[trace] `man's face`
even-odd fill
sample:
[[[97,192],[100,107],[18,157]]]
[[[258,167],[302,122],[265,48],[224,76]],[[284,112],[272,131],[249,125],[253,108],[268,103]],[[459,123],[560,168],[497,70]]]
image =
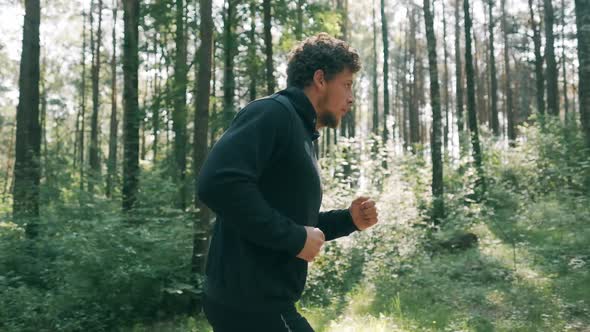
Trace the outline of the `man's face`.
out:
[[[323,93],[319,103],[320,109],[318,113],[319,122],[324,125],[330,128],[335,128],[339,126],[342,118],[349,110],[354,100],[353,98],[352,87],[354,75],[349,69],[346,69],[337,74],[331,80],[326,81]]]

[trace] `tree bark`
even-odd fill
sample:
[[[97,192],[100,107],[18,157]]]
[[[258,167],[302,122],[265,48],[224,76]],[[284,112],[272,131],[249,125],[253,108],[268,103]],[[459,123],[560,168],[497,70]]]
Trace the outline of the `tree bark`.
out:
[[[578,73],[579,77],[579,106],[581,122],[585,134],[587,147],[590,148],[590,2],[583,0],[576,0],[575,3],[577,35],[578,43],[578,49],[579,69]]]
[[[83,27],[82,62],[81,60],[82,70],[81,85],[80,89],[81,97],[79,122],[80,128],[78,140],[79,144],[78,153],[79,151],[79,163],[80,185],[80,191],[84,191],[85,175],[84,154],[85,144],[85,133],[86,89],[86,16],[87,14],[83,12]]]
[[[235,23],[236,0],[226,0],[223,12],[223,34],[224,66],[223,89],[223,127],[224,129],[228,127],[235,112],[234,98],[235,94],[235,86],[234,63],[236,51],[234,27]]]
[[[561,34],[562,46],[561,63],[563,75],[563,89],[565,120],[568,121],[569,117],[568,112],[569,114],[569,103],[567,83],[567,69],[566,62],[565,41],[566,37],[565,32],[565,5],[564,0],[561,0]]]
[[[412,79],[410,83],[409,102],[409,121],[410,147],[412,152],[416,153],[416,146],[420,141],[419,114],[419,103],[418,92],[419,88],[418,83],[418,62],[416,28],[417,24],[416,19],[416,9],[412,8],[410,16],[410,31],[409,54],[412,65],[412,73],[411,75]]]
[[[99,153],[98,142],[98,119],[100,104],[99,96],[100,56],[100,52],[102,37],[102,10],[103,4],[102,0],[98,0],[98,24],[96,38],[91,43],[91,49],[93,49],[92,60],[92,92],[93,108],[91,118],[91,131],[89,151],[89,159],[90,173],[88,179],[88,191],[93,194],[94,191],[94,185],[98,180],[100,173]],[[91,22],[94,14],[91,11]]]
[[[184,0],[176,0],[176,32],[175,37],[176,51],[174,69],[174,105],[173,116],[174,145],[175,167],[175,178],[178,188],[177,207],[184,211],[186,207],[186,135],[186,118],[187,120],[186,107],[187,73],[188,69],[187,62],[187,55],[186,38],[184,30]]]
[[[124,117],[124,158],[123,171],[122,206],[124,211],[127,212],[136,206],[139,172],[139,136],[140,116],[138,100],[138,70],[139,66],[138,43],[139,9],[140,7],[139,0],[124,0],[124,34],[123,57],[124,88],[123,95]]]
[[[40,0],[26,0],[25,5],[25,13],[23,29],[22,49],[19,76],[19,102],[17,107],[16,122],[15,160],[13,198],[13,216],[16,222],[25,224],[25,235],[29,238],[35,238],[39,232],[39,198],[41,130],[39,120],[40,47],[39,40],[40,14]]]
[[[116,50],[116,32],[117,10],[117,2],[113,0],[112,7],[113,18],[112,41],[112,46],[113,52],[111,62],[111,113],[110,122],[109,147],[106,194],[107,198],[112,196],[113,184],[116,180],[117,150],[118,144],[117,140],[118,136],[117,134],[118,128],[117,105],[117,95]]]
[[[249,75],[250,82],[249,83],[249,97],[250,101],[256,100],[257,95],[257,89],[258,67],[257,44],[258,40],[256,32],[256,21],[257,17],[256,14],[258,9],[256,0],[252,0],[250,3],[250,15],[251,23],[249,33],[248,59]]]
[[[201,21],[199,32],[201,43],[198,53],[197,51],[199,71],[197,79],[197,92],[195,102],[194,139],[194,165],[195,187],[194,205],[197,210],[197,218],[195,218],[193,234],[193,250],[191,264],[191,275],[195,276],[199,273],[203,276],[205,267],[208,244],[209,226],[210,213],[208,209],[199,199],[197,195],[197,185],[196,180],[206,157],[208,149],[207,139],[209,116],[209,103],[212,62],[213,36],[212,0],[199,0]]]
[[[442,3],[443,30],[443,41],[444,63],[444,67],[443,78],[444,86],[443,91],[445,120],[443,137],[444,143],[444,148],[446,152],[448,152],[449,134],[449,113],[450,105],[449,82],[448,57],[447,36],[447,27],[445,5],[445,0],[443,0]]]
[[[508,137],[511,145],[514,145],[516,137],[515,123],[514,119],[513,98],[513,94],[511,84],[511,73],[510,69],[509,48],[509,43],[507,25],[507,20],[506,15],[505,4],[506,0],[501,0],[502,22],[502,26],[504,41],[504,57],[505,77],[506,111]]]
[[[433,15],[430,8],[430,0],[424,0],[423,4],[425,27],[427,41],[430,81],[430,95],[432,110],[432,117],[433,121],[432,125],[431,146],[432,170],[432,189],[433,201],[432,220],[436,225],[444,216],[443,191],[443,169],[441,153],[442,140],[441,133],[442,135],[441,124],[442,120],[438,75],[436,45],[436,40],[434,30]]]
[[[265,57],[266,71],[267,95],[272,95],[275,91],[275,80],[274,76],[273,53],[273,46],[271,30],[272,26],[271,5],[271,0],[263,0],[264,24],[264,33],[265,51],[266,59]]]
[[[156,163],[158,159],[160,130],[160,118],[161,98],[162,100],[161,91],[161,59],[157,58],[158,50],[158,34],[159,33],[155,32],[153,41],[154,45],[154,54],[157,59],[157,64],[156,73],[154,79],[154,100],[152,108],[152,131],[153,139],[152,150],[153,156],[152,158],[154,163]]]
[[[499,137],[500,135],[498,114],[497,103],[497,93],[498,87],[496,65],[495,61],[494,29],[495,23],[493,13],[494,0],[488,0],[489,29],[490,61],[489,63],[490,67],[491,87],[490,85],[491,101],[491,108],[490,112],[491,118],[491,125],[494,136]]]
[[[305,0],[297,0],[297,9],[296,16],[297,14],[297,19],[295,27],[295,36],[296,40],[301,41],[303,37],[303,14],[305,2]],[[316,141],[313,142],[317,142],[317,139]]]
[[[372,23],[373,33],[372,40],[373,54],[372,73],[372,93],[373,97],[372,126],[372,131],[374,135],[379,135],[379,105],[378,80],[377,65],[378,67],[377,58],[377,31],[375,7],[375,0],[373,0],[372,5]]]
[[[478,180],[476,186],[478,197],[485,191],[485,181],[483,172],[482,155],[479,138],[479,134],[475,98],[475,85],[471,43],[471,34],[472,22],[469,9],[469,0],[464,0],[463,6],[464,10],[465,30],[465,62],[467,85],[467,104],[469,125],[473,156],[475,163],[476,170],[478,174]]]
[[[389,133],[387,124],[387,120],[389,116],[389,39],[388,32],[387,17],[385,13],[385,0],[381,0],[381,19],[382,29],[383,51],[383,111],[383,129],[382,134],[383,140],[383,144],[387,144]]]
[[[463,149],[463,134],[464,128],[463,111],[464,85],[462,69],[462,65],[460,39],[461,35],[460,22],[460,0],[455,0],[455,65],[456,73],[455,71],[456,81],[456,118],[459,138],[460,150],[462,153]]]
[[[535,69],[536,95],[537,111],[540,116],[543,117],[545,112],[544,93],[543,61],[541,53],[541,38],[539,29],[535,20],[533,6],[533,0],[528,0],[531,25],[533,32],[534,53],[535,59],[534,66],[535,64]]]
[[[547,107],[548,113],[555,116],[559,116],[558,82],[558,74],[554,48],[554,36],[553,32],[554,18],[554,14],[552,0],[544,0],[545,30],[545,38],[546,42],[545,49],[546,73],[547,85]]]

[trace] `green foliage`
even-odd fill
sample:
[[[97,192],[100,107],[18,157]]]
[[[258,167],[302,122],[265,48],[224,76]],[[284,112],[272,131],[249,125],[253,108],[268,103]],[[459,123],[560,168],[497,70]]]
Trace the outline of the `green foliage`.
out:
[[[55,208],[46,209],[41,222],[42,236],[34,240],[24,239],[23,228],[11,223],[0,223],[0,331],[110,331],[116,326],[128,325],[138,321],[145,321],[188,310],[190,299],[200,290],[191,285],[190,270],[190,256],[192,252],[192,220],[190,216],[168,208],[170,201],[165,202],[166,196],[151,195],[151,200],[145,197],[143,202],[153,204],[151,208],[143,207],[133,212],[135,220],[141,222],[130,224],[116,211],[120,210],[119,204],[110,201],[92,200],[83,201],[83,207],[56,202]],[[148,173],[142,177],[146,185],[157,185],[164,194],[166,187],[159,176]]]

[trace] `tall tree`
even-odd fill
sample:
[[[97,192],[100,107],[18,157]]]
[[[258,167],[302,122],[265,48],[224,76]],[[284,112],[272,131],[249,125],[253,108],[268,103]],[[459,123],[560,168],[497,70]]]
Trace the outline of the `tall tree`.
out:
[[[444,133],[443,132],[444,147],[445,151],[448,151],[449,135],[449,128],[450,130],[449,121],[450,98],[449,89],[449,75],[448,62],[449,54],[448,56],[447,37],[447,26],[445,6],[445,0],[443,0],[442,3],[443,32],[443,40],[444,66],[443,79],[444,85],[443,92],[445,109],[444,112],[445,116]]]
[[[554,25],[554,14],[552,0],[544,0],[545,32],[545,41],[546,39],[545,51],[547,90],[547,105],[548,113],[555,116],[559,116],[558,81],[558,74],[556,61],[555,57],[553,25]]]
[[[340,16],[340,35],[339,37],[341,40],[348,41],[348,0],[337,0],[337,11]],[[354,117],[354,106],[345,115],[342,119],[340,126],[340,136],[347,137],[351,137],[352,130],[350,130]],[[334,136],[336,144],[338,135],[337,136],[336,131]]]
[[[301,41],[303,37],[303,19],[305,0],[297,0],[297,9],[296,13],[297,19],[295,27],[295,36],[296,40]],[[317,142],[317,140],[313,142]]]
[[[506,10],[506,0],[501,0],[502,22],[502,27],[504,43],[504,65],[505,73],[504,77],[505,83],[505,94],[506,98],[505,105],[506,111],[508,137],[511,143],[509,144],[514,144],[516,137],[515,122],[514,124],[513,94],[511,84],[511,75],[509,51],[509,47],[508,28]]]
[[[234,99],[236,82],[235,83],[234,65],[237,48],[235,35],[236,13],[237,0],[224,0],[224,8],[222,12],[223,20],[223,53],[224,65],[223,88],[223,127],[226,129],[234,115],[235,111]]]
[[[564,0],[561,0],[561,39],[562,43],[561,47],[562,51],[561,56],[561,62],[563,77],[563,86],[564,108],[566,122],[570,116],[568,114],[569,110],[569,106],[567,76],[566,56],[565,47],[565,41],[566,37],[565,32],[565,24],[566,26],[565,17],[565,4]]]
[[[497,104],[497,91],[498,87],[496,71],[494,40],[494,30],[495,22],[493,12],[494,0],[488,0],[489,30],[489,51],[490,57],[489,59],[491,83],[490,89],[491,99],[491,125],[493,133],[497,138],[500,134]]]
[[[79,160],[80,188],[80,192],[84,190],[84,178],[85,174],[84,155],[84,151],[85,147],[84,142],[85,137],[86,97],[86,14],[83,10],[83,24],[82,39],[83,37],[82,48],[81,63],[82,69],[80,85],[80,106],[77,121],[77,127],[80,130],[76,132],[77,138],[79,156],[74,157]]]
[[[199,32],[201,43],[197,56],[197,61],[199,69],[197,80],[197,92],[195,102],[194,139],[194,169],[195,179],[198,175],[203,164],[208,150],[207,137],[209,117],[209,106],[210,86],[212,67],[213,31],[212,0],[199,0],[199,6],[201,20]],[[208,247],[209,221],[209,211],[205,205],[198,199],[196,188],[197,184],[195,180],[195,190],[194,204],[198,214],[194,220],[193,243],[193,250],[191,264],[191,275],[195,276],[199,273],[204,274],[206,252]]]
[[[590,148],[590,3],[586,0],[575,0],[576,21],[578,45],[579,75],[579,106],[581,122],[586,138],[587,147]]]
[[[467,106],[469,125],[473,156],[475,163],[476,170],[478,174],[477,188],[480,194],[485,191],[485,181],[483,172],[482,155],[479,138],[479,133],[475,97],[475,81],[472,55],[471,38],[472,21],[469,9],[469,0],[464,0],[463,4],[465,27],[465,62],[467,86]]]
[[[387,16],[385,12],[385,0],[381,0],[381,21],[382,29],[383,51],[383,120],[383,128],[382,135],[384,144],[386,144],[388,139],[389,133],[388,131],[387,120],[389,116],[389,48],[389,38],[388,29]]]
[[[17,107],[14,180],[13,197],[13,214],[16,221],[25,223],[25,233],[28,238],[35,238],[38,234],[39,203],[40,163],[41,130],[39,120],[39,91],[40,69],[40,48],[39,37],[40,15],[40,0],[26,0],[25,5],[25,12],[23,29],[22,49],[19,76],[19,102]]]
[[[456,97],[456,118],[459,137],[460,151],[462,151],[463,144],[462,139],[464,129],[463,110],[463,101],[464,95],[463,91],[464,87],[464,83],[462,69],[461,48],[460,39],[461,35],[460,20],[460,0],[455,0],[455,55]]]
[[[411,72],[411,80],[409,88],[409,123],[410,147],[412,152],[416,152],[416,145],[420,143],[419,114],[419,93],[420,87],[418,86],[419,76],[418,72],[419,72],[417,44],[417,35],[416,8],[412,8],[409,15],[410,23],[409,60],[412,65]]]
[[[430,8],[430,0],[424,0],[423,4],[425,27],[427,41],[430,81],[430,97],[432,109],[432,117],[433,121],[432,125],[431,146],[432,170],[432,187],[433,203],[432,220],[436,223],[444,216],[443,193],[443,169],[441,153],[442,139],[441,135],[442,133],[441,126],[442,119],[438,76],[436,44],[436,40],[434,31],[433,14]]]
[[[540,30],[536,22],[533,7],[533,0],[528,0],[529,7],[530,21],[531,27],[533,31],[534,55],[535,59],[534,63],[535,69],[536,95],[537,111],[541,117],[544,116],[545,111],[544,94],[543,60],[541,52],[541,39]]]
[[[161,75],[162,65],[162,60],[157,57],[156,64],[156,71],[154,79],[154,100],[152,106],[152,128],[153,142],[152,146],[153,160],[154,164],[158,160],[160,125],[160,113],[162,97],[161,94],[161,83],[162,79]],[[153,38],[154,54],[158,56],[158,34],[156,31]]]
[[[117,148],[118,144],[117,140],[118,136],[117,134],[118,128],[117,105],[117,94],[116,51],[117,47],[116,38],[117,4],[118,3],[114,0],[112,2],[113,27],[112,30],[112,47],[111,70],[111,111],[110,122],[109,145],[109,149],[107,171],[107,175],[106,196],[111,198],[113,186],[116,176],[117,154]]]
[[[272,26],[271,5],[271,0],[263,0],[264,24],[264,33],[265,51],[266,59],[265,57],[266,71],[267,94],[270,95],[274,93],[275,87],[274,69],[273,60],[273,47],[271,30]]]
[[[98,25],[95,39],[91,38],[92,62],[91,78],[92,82],[92,96],[93,106],[91,118],[91,131],[89,151],[89,160],[90,172],[88,180],[88,189],[91,194],[94,190],[94,186],[100,174],[98,138],[98,118],[100,105],[99,96],[99,85],[100,67],[101,63],[100,58],[100,52],[102,37],[102,10],[103,4],[102,0],[98,0]],[[93,29],[92,24],[94,13],[90,12],[91,29]]]
[[[373,31],[372,38],[372,53],[373,57],[372,66],[372,93],[373,97],[372,126],[372,131],[374,135],[379,135],[379,106],[378,79],[377,68],[378,64],[377,59],[377,26],[375,8],[375,0],[372,0],[372,27]]]
[[[257,0],[250,0],[250,29],[248,33],[249,40],[248,51],[248,58],[249,86],[250,101],[255,100],[257,95],[257,91],[258,65],[258,59],[257,50],[258,36],[256,32],[257,11],[258,11]]]
[[[136,205],[139,176],[139,136],[140,116],[138,100],[138,70],[139,66],[138,43],[139,12],[140,6],[139,0],[124,0],[124,30],[123,63],[124,84],[123,95],[124,117],[124,156],[123,173],[122,206],[124,211],[129,211]]]
[[[187,119],[186,104],[187,74],[188,70],[187,61],[187,53],[186,38],[184,30],[185,13],[184,0],[176,0],[176,24],[175,45],[176,50],[174,66],[174,97],[173,124],[174,137],[175,177],[178,188],[177,207],[185,211],[186,206],[186,161],[186,123]]]

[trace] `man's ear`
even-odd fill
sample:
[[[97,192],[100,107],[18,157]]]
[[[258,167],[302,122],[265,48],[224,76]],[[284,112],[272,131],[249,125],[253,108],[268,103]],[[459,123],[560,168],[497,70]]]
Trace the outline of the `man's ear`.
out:
[[[324,71],[321,69],[315,70],[313,78],[314,84],[318,89],[323,89],[326,83]]]

